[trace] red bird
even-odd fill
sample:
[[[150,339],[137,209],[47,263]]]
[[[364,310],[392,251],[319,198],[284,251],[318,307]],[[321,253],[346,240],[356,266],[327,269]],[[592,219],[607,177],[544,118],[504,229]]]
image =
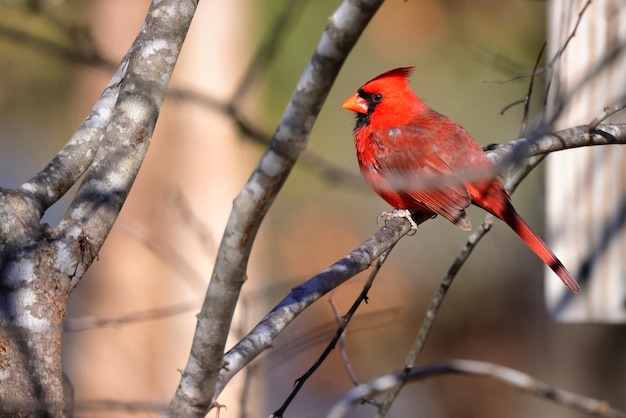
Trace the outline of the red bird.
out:
[[[396,209],[391,216],[407,217],[415,230],[415,225],[410,217],[411,213],[435,214],[443,217],[464,230],[471,230],[471,224],[465,210],[472,202],[505,222],[561,279],[574,292],[580,291],[579,285],[557,257],[516,212],[504,187],[498,179],[493,165],[488,157],[464,128],[447,117],[433,110],[410,89],[408,78],[413,72],[413,66],[388,71],[364,84],[358,91],[344,102],[342,107],[356,113],[356,121],[353,133],[360,170],[369,186],[386,201]]]

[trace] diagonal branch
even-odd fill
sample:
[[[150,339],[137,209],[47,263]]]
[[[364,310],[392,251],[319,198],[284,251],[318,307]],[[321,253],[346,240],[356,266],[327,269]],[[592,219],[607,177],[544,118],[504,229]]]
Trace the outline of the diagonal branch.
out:
[[[452,263],[450,267],[441,281],[437,290],[430,303],[418,332],[418,334],[407,356],[402,373],[404,378],[398,380],[395,386],[389,387],[389,391],[385,397],[381,402],[376,415],[377,418],[385,417],[388,411],[395,401],[400,392],[403,388],[426,344],[427,340],[434,325],[435,319],[452,284],[458,273],[480,241],[491,229],[495,216],[488,214],[485,220],[470,236],[459,254]]]
[[[215,398],[221,391],[230,379],[261,353],[271,347],[274,340],[294,319],[310,305],[331,290],[372,265],[375,260],[409,231],[409,223],[402,219],[393,219],[349,254],[306,282],[295,288],[269,313],[258,323],[252,331],[224,355],[225,367],[220,370]],[[576,127],[537,139],[543,145],[535,147],[529,144],[530,140],[525,139],[513,141],[499,148],[497,153],[490,153],[495,163],[510,159],[510,154],[517,154],[516,146],[531,148],[534,154],[539,155],[558,149],[566,149],[586,145],[613,143],[618,144],[626,144],[626,125],[603,125],[603,132],[610,132],[615,135],[609,141],[600,134],[589,135],[584,127]],[[447,277],[451,282],[484,233],[471,234],[467,245],[452,266]],[[510,177],[514,181],[505,180],[505,186],[511,191],[535,165],[524,160],[522,166]],[[415,220],[419,224],[427,219]],[[416,358],[422,348],[418,348]],[[436,303],[441,305],[442,299]]]
[[[297,315],[301,313],[309,306],[330,291],[374,264],[377,259],[395,245],[400,238],[410,231],[410,224],[402,219],[397,218],[391,220],[382,228],[349,254],[310,279],[295,288],[273,308],[253,330],[224,355],[224,361],[227,366],[220,370],[217,393],[221,391],[232,377],[263,351],[271,347],[273,341]]]
[[[482,239],[492,228],[495,218],[492,214],[487,214],[484,221],[470,236],[460,252],[441,281],[439,287],[431,301],[414,342],[405,361],[403,373],[405,377],[409,375],[415,366],[419,357],[422,353],[434,324],[438,312],[441,307],[449,289],[461,268]],[[503,182],[508,191],[512,194],[525,177],[544,159],[545,155],[538,155],[524,159],[514,170],[509,171]],[[377,417],[384,418],[402,389],[406,380],[401,380],[388,392],[377,413]],[[528,144],[522,143],[520,147],[527,148]],[[517,153],[514,149],[511,153]]]
[[[38,202],[43,210],[48,208],[62,197],[78,180],[91,164],[111,119],[118,96],[121,82],[125,76],[128,64],[128,55],[122,61],[100,97],[92,108],[85,120],[67,143],[47,165],[44,169],[26,183],[21,186],[22,191],[30,194],[32,198]]]
[[[90,154],[95,151],[92,162],[76,195],[56,231],[57,238],[68,251],[72,251],[79,236],[88,241],[96,254],[113,225],[134,181],[148,149],[159,112],[165,96],[168,84],[196,7],[196,1],[155,0],[150,7],[145,22],[127,55],[128,65],[119,84],[119,94],[110,118],[105,113],[105,125],[100,124],[95,133],[102,132],[102,139],[95,138],[99,143],[97,151],[91,147],[81,161],[84,166]],[[79,263],[78,270],[74,275],[79,278],[93,260]],[[72,286],[77,285],[78,279],[72,281]],[[77,174],[81,170],[75,169],[73,175]],[[85,123],[89,126],[89,118]]]
[[[248,181],[235,200],[217,256],[211,279],[198,321],[190,356],[179,386],[165,416],[201,417],[205,415],[211,406],[215,394],[218,374],[223,364],[224,347],[241,287],[246,278],[246,270],[251,248],[260,224],[281,187],[287,178],[297,159],[306,146],[313,125],[332,85],[343,63],[362,32],[381,4],[383,0],[345,0],[331,17],[314,53],[306,67],[268,147]]]
[[[256,77],[263,71],[280,47],[284,34],[293,24],[306,5],[307,1],[287,1],[269,33],[268,39],[261,44],[231,99],[227,101],[190,89],[178,87],[168,90],[167,98],[195,104],[209,110],[222,113],[230,117],[237,127],[246,138],[266,146],[271,141],[271,134],[264,132],[245,117],[240,105]],[[116,68],[111,60],[105,59],[95,46],[90,44],[82,48],[71,48],[31,34],[23,30],[0,27],[0,37],[35,50],[39,53],[48,55],[65,61],[107,70]],[[317,155],[305,150],[299,160],[315,171],[322,179],[334,184],[338,183],[359,188],[365,188],[365,184],[359,176],[329,162]],[[86,122],[94,115],[100,119],[109,118],[119,90],[120,76],[112,79],[108,86],[115,92],[109,107],[96,104]],[[52,188],[38,187],[37,192],[45,198],[45,192],[54,194],[49,199],[46,208],[60,198],[65,191]],[[37,178],[39,182],[55,170],[57,165],[47,167]],[[75,141],[84,140],[84,125],[76,135],[81,134]],[[69,28],[64,32],[69,38],[77,28]],[[96,152],[89,149],[83,154],[92,158]],[[59,155],[63,161],[68,160],[64,155]],[[127,65],[127,58],[122,62]],[[80,151],[73,154],[81,155]],[[106,121],[104,123],[99,125],[106,126]]]
[[[393,245],[379,256],[361,292],[354,302],[349,310],[340,322],[337,331],[320,356],[308,370],[301,376],[295,380],[294,387],[282,405],[271,416],[271,418],[282,418],[286,410],[305,383],[323,363],[328,356],[335,348],[338,342],[343,335],[350,321],[363,301],[367,301],[367,296],[372,285],[387,257],[393,248]]]

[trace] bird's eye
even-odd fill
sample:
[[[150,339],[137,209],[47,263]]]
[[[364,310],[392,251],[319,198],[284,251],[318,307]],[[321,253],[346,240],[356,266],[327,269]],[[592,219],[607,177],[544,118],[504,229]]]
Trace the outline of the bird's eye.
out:
[[[382,101],[383,97],[383,95],[379,93],[372,95],[372,99],[374,103],[378,103]]]

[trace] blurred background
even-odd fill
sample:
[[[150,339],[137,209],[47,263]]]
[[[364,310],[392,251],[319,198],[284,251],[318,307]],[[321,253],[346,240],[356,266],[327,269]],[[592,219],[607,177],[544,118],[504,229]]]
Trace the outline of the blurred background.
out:
[[[341,2],[235,0],[229,2],[201,1],[175,73],[148,156],[112,233],[70,302],[64,345],[64,369],[74,388],[77,417],[158,416],[158,408],[172,397],[187,359],[198,311],[232,202],[263,152],[263,145],[242,133],[223,109],[234,96],[243,121],[270,136],[330,16]],[[519,136],[523,107],[503,108],[525,97],[529,79],[499,82],[531,71],[546,37],[546,2],[522,0],[390,0],[382,6],[342,69],[312,133],[305,162],[299,162],[265,219],[254,248],[241,305],[234,322],[232,344],[249,330],[294,287],[350,252],[377,229],[376,216],[388,206],[360,182],[347,181],[358,173],[351,133],[354,116],[340,105],[367,80],[393,67],[416,65],[411,85],[430,106],[461,123],[481,144],[506,142]],[[140,28],[150,2],[143,0],[1,0],[0,9],[0,187],[16,187],[29,179],[54,156],[83,120]],[[626,334],[620,326],[556,324],[547,319],[543,303],[542,264],[507,227],[498,222],[462,269],[443,306],[419,364],[458,358],[483,360],[518,369],[548,383],[626,408],[623,398]],[[360,309],[347,332],[345,349],[360,382],[401,369],[436,287],[468,235],[439,218],[423,224],[415,236],[404,238],[392,253],[371,290],[369,302]],[[227,406],[220,417],[267,416],[281,405],[297,378],[306,371],[332,337],[336,323],[330,301],[344,314],[362,288],[365,274],[351,280],[304,312],[218,401]],[[584,416],[479,377],[445,376],[407,385],[388,416],[469,417]],[[337,349],[305,386],[286,414],[295,417],[319,417],[352,385]],[[517,209],[542,236],[544,189],[540,168],[527,178],[512,198]],[[254,71],[245,90],[237,92],[260,46],[268,43],[277,27],[282,31],[272,56]],[[544,79],[536,79],[530,115],[541,113]],[[67,199],[54,206],[43,219],[54,226],[65,210]],[[338,178],[327,176],[314,161],[320,160],[349,174]],[[372,417],[375,408],[364,405],[355,408],[350,417]],[[476,227],[485,213],[473,207],[469,213]],[[182,92],[194,92],[210,100],[192,100]]]

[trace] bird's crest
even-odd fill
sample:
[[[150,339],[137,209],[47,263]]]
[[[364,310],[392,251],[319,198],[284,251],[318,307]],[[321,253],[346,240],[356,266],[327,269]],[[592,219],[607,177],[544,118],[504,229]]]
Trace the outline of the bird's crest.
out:
[[[377,80],[385,78],[396,77],[400,77],[406,80],[412,75],[415,69],[414,65],[409,67],[402,67],[390,70],[382,74],[369,81],[368,83]]]

